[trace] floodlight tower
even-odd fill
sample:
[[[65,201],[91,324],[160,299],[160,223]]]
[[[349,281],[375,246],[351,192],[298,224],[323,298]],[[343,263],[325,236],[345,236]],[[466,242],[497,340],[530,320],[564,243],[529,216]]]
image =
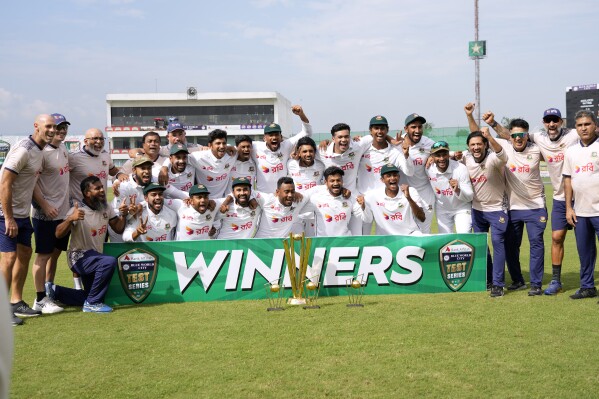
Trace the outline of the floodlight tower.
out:
[[[486,57],[486,41],[479,41],[479,34],[478,11],[478,0],[474,0],[474,18],[475,36],[475,40],[469,42],[469,57],[475,61],[475,83],[476,119],[479,126],[481,122],[480,115],[481,108],[480,103],[480,60]]]

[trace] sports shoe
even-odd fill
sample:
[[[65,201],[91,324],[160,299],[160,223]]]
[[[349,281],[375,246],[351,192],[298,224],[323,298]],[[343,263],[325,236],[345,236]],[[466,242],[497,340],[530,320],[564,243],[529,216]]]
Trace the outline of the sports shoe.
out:
[[[28,304],[22,300],[19,302],[10,306],[12,306],[12,310],[15,316],[22,317],[33,317],[41,315],[42,312],[39,310],[35,310],[30,308]]]
[[[547,295],[556,295],[561,292],[562,292],[562,283],[556,280],[552,280],[549,285],[547,289],[544,290],[544,294]]]
[[[495,297],[504,296],[504,292],[503,287],[493,285],[491,288],[490,296],[493,297]]]
[[[527,287],[526,283],[522,281],[518,281],[520,282],[512,282],[512,284],[507,287],[507,290],[511,291],[522,290],[526,289]]]
[[[65,309],[56,304],[49,296],[46,296],[40,301],[35,300],[34,303],[33,310],[38,310],[45,314],[52,314],[61,312]]]
[[[571,299],[579,299],[592,298],[597,296],[597,292],[595,287],[591,288],[582,288],[576,291],[575,294],[571,295],[570,296]]]
[[[12,325],[14,326],[18,326],[23,324],[23,320],[18,317],[14,315],[14,312],[12,315]]]
[[[536,296],[544,294],[540,287],[531,286],[531,287],[528,293],[528,296]]]
[[[85,302],[83,308],[83,312],[102,313],[108,313],[113,311],[113,309],[107,305],[103,303],[99,303],[91,304],[86,301]]]

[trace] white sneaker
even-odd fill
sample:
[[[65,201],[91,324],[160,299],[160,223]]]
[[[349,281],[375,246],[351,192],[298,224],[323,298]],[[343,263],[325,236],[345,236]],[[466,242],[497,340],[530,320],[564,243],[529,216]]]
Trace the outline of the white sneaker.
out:
[[[33,309],[40,311],[44,314],[52,314],[61,312],[65,309],[56,304],[50,297],[46,296],[40,301],[34,301]]]

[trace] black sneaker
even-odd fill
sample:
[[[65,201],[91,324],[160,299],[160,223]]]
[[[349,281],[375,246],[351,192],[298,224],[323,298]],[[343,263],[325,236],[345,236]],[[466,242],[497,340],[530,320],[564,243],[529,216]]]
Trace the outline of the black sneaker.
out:
[[[570,295],[571,300],[572,299],[579,299],[592,298],[597,296],[597,292],[595,287],[591,288],[582,288],[578,290],[572,295]]]
[[[541,295],[543,294],[543,290],[542,292],[541,287],[537,287],[531,286],[531,288],[528,293],[528,296],[536,296]]]
[[[507,287],[507,290],[511,291],[522,290],[527,288],[526,283],[522,281],[518,281],[520,282],[512,282],[512,284]]]
[[[494,285],[491,287],[490,296],[493,297],[497,297],[504,296],[504,292],[503,287]]]
[[[18,317],[14,315],[14,312],[12,315],[12,325],[14,326],[18,326],[23,324],[23,320]]]
[[[41,315],[42,312],[38,310],[34,310],[29,307],[27,303],[22,300],[19,302],[10,306],[12,306],[12,310],[15,316],[22,317],[33,317]]]

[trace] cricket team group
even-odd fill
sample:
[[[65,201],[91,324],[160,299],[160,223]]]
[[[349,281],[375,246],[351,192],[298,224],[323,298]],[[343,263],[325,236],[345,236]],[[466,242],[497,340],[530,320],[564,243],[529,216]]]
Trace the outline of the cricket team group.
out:
[[[151,131],[144,134],[142,148],[129,150],[131,159],[117,168],[105,148],[105,136],[100,129],[87,129],[82,148],[69,154],[64,143],[70,124],[63,114],[43,114],[36,117],[33,134],[11,147],[0,172],[0,266],[9,291],[14,326],[24,323],[22,318],[61,312],[64,306],[82,306],[83,312],[104,313],[113,310],[103,302],[118,260],[101,252],[108,235],[111,242],[266,238],[286,237],[292,232],[315,236],[388,235],[430,235],[432,218],[436,217],[439,233],[491,232],[492,252],[487,254],[487,287],[492,297],[504,295],[506,265],[512,281],[507,290],[529,289],[528,296],[555,295],[562,291],[561,274],[566,232],[574,227],[580,263],[580,288],[569,297],[576,299],[595,297],[594,272],[596,257],[595,233],[599,235],[599,147],[596,116],[590,111],[577,112],[572,130],[566,129],[559,109],[549,108],[542,115],[544,129],[530,133],[527,121],[515,118],[507,128],[497,123],[491,111],[481,117],[497,134],[496,138],[487,127],[480,128],[473,117],[474,103],[463,107],[471,130],[466,140],[468,152],[452,151],[446,141],[435,141],[423,135],[426,118],[415,113],[406,117],[402,134],[390,135],[388,119],[378,114],[370,119],[368,136],[352,137],[350,126],[342,122],[332,126],[330,139],[317,144],[311,137],[313,129],[301,106],[293,106],[291,111],[301,119],[302,131],[284,140],[280,126],[273,122],[264,128],[263,141],[255,142],[248,136],[235,136],[235,146],[227,144],[227,131],[216,129],[208,133],[208,147],[187,143],[185,127],[174,117],[167,126],[167,145],[161,146],[160,133]],[[74,276],[74,288],[54,284],[57,260],[63,250]],[[549,219],[552,231],[551,255],[552,278],[543,291],[544,253],[543,235]],[[530,285],[526,285],[519,259],[524,226],[530,243]],[[31,270],[36,293],[32,308],[22,298],[32,252],[32,234],[35,238],[35,256]],[[540,163],[545,161],[553,190],[553,208],[548,216]],[[112,178],[113,201],[107,202],[108,179]]]

